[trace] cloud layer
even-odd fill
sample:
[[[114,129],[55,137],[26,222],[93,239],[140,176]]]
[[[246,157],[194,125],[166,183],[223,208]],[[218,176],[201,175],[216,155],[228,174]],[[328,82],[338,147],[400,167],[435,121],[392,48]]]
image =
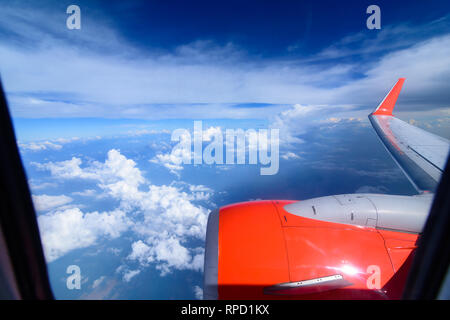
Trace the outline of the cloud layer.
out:
[[[170,52],[143,51],[130,44],[104,21],[89,21],[79,33],[70,32],[58,24],[59,19],[48,19],[48,12],[13,9],[3,5],[4,21],[0,26],[6,34],[14,34],[15,43],[9,37],[0,42],[1,73],[8,93],[13,115],[17,117],[81,117],[146,118],[153,119],[178,118],[266,118],[286,104],[353,106],[374,107],[399,77],[407,77],[405,89],[399,102],[405,110],[440,110],[448,107],[450,75],[450,34],[436,31],[438,25],[442,30],[448,23],[449,17],[445,16],[441,20],[415,26],[385,26],[376,38],[366,38],[363,33],[349,35],[310,57],[259,59],[230,43],[223,46],[204,40],[182,45]],[[236,103],[270,103],[255,113],[252,107],[235,107]],[[40,21],[41,27],[32,28],[36,21]]]
[[[106,212],[83,212],[77,205],[62,210],[60,206],[73,200],[66,196],[34,196],[41,210],[51,210],[38,218],[47,260],[52,261],[72,250],[92,245],[105,238],[110,239],[119,237],[126,231],[132,231],[137,240],[133,242],[127,260],[137,262],[143,268],[153,264],[164,275],[175,269],[183,270],[188,269],[200,271],[203,266],[203,247],[190,247],[187,242],[191,239],[204,240],[208,210],[197,203],[208,199],[213,191],[205,186],[184,184],[174,185],[152,185],[144,176],[133,160],[127,158],[117,150],[111,148],[104,162],[93,161],[84,166],[82,159],[74,157],[70,160],[40,164],[34,163],[37,168],[49,171],[54,178],[68,180],[77,179],[94,181],[104,195],[116,200],[119,204],[116,209]],[[124,280],[129,281],[138,273],[125,266],[119,270],[123,276]]]

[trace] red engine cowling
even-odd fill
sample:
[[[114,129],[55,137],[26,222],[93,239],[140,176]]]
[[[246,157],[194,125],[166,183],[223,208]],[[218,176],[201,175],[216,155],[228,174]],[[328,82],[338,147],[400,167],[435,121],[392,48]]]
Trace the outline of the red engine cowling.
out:
[[[211,213],[208,222],[205,257],[204,278],[204,299],[395,299],[400,298],[411,260],[418,234],[381,230],[377,228],[324,221],[303,217],[289,213],[284,206],[294,201],[255,201],[226,206]]]

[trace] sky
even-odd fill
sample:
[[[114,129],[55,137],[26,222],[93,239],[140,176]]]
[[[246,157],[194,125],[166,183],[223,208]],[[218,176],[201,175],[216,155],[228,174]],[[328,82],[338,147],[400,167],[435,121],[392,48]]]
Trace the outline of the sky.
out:
[[[449,4],[445,1],[433,1],[433,6],[426,10],[422,1],[405,4],[388,2],[382,4],[382,29],[370,30],[365,27],[365,2],[347,2],[344,7],[334,2],[286,2],[282,5],[258,1],[241,5],[237,2],[164,2],[109,1],[107,6],[99,2],[80,2],[82,21],[81,30],[68,30],[65,25],[67,1],[41,3],[8,1],[2,4],[0,30],[1,73],[14,118],[117,118],[138,119],[217,118],[238,119],[255,117],[255,107],[259,107],[256,116],[265,118],[281,108],[287,108],[293,104],[354,106],[367,111],[373,107],[399,77],[407,77],[403,93],[397,103],[402,112],[414,117],[417,112],[445,116],[449,95]]]
[[[342,193],[367,192],[414,195],[414,189],[386,153],[366,118],[400,77],[407,78],[394,112],[400,119],[450,139],[450,3],[446,1],[377,1],[381,11],[381,29],[369,30],[366,25],[368,1],[119,1],[4,1],[0,1],[0,76],[6,92],[19,146],[35,204],[53,289],[59,299],[193,299],[202,297],[203,244],[208,211],[230,203],[255,199],[301,199]],[[207,145],[215,134],[229,128],[280,130],[280,164],[276,175],[260,176],[260,165],[189,165],[182,162],[183,153],[174,153],[170,134],[179,127],[193,132],[194,120],[203,121],[202,145]],[[79,264],[83,275],[82,290],[68,290],[65,283],[67,265]],[[67,6],[77,4],[81,10],[81,30],[66,28]]]

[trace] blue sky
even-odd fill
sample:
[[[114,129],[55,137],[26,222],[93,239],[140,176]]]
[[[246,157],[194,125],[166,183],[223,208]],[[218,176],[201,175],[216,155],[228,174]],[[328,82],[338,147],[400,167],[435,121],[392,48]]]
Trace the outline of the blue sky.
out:
[[[365,116],[400,76],[408,78],[398,103],[399,115],[416,119],[416,115],[442,117],[447,115],[449,96],[449,4],[445,1],[432,1],[433,5],[426,8],[424,2],[381,2],[382,30],[368,30],[365,25],[365,2],[346,2],[345,6],[332,2],[285,2],[281,5],[267,2],[248,2],[244,5],[234,2],[159,2],[109,1],[107,5],[101,2],[80,2],[82,17],[82,30],[68,30],[65,25],[67,2],[54,1],[40,3],[15,1],[1,4],[0,35],[1,74],[14,118],[88,118],[163,119],[186,118],[220,119],[267,118],[297,103],[308,105],[354,106],[360,111],[355,116]]]
[[[166,50],[173,50],[181,44],[195,42],[200,38],[212,40],[220,46],[232,42],[255,57],[267,58],[285,56],[288,50],[293,57],[314,54],[349,34],[360,32],[366,20],[365,9],[373,2],[367,1],[346,1],[345,5],[335,1],[284,1],[280,3],[265,1],[199,1],[147,2],[143,3],[114,1],[106,8],[105,13],[114,19],[113,24],[120,30],[122,35],[143,48],[156,48]],[[421,24],[441,18],[450,8],[446,1],[433,1],[433,11],[428,4],[418,1],[409,5],[399,2],[381,1],[376,3],[383,8],[383,24],[388,25],[402,23]],[[374,38],[376,34],[366,31],[365,35],[370,38]],[[124,15],[124,11],[133,13]],[[299,50],[293,50],[296,45]]]
[[[222,1],[41,1],[9,1],[0,3],[0,71],[37,212],[53,288],[58,298],[187,299],[201,298],[203,245],[207,214],[211,210],[226,204],[255,199],[303,199],[341,193],[366,192],[414,195],[414,189],[385,152],[367,120],[367,115],[375,108],[399,77],[407,78],[395,110],[399,118],[447,138],[450,134],[450,5],[447,1],[378,1],[381,11],[381,30],[367,30],[366,25],[368,1]],[[193,131],[193,120],[203,120],[204,136],[230,129],[280,129],[280,169],[274,176],[261,176],[258,166],[182,165],[179,155],[171,153],[170,133],[178,127]],[[65,268],[71,264],[80,265],[83,275],[83,290],[67,291]],[[66,29],[66,7],[75,3],[81,7],[81,30]]]

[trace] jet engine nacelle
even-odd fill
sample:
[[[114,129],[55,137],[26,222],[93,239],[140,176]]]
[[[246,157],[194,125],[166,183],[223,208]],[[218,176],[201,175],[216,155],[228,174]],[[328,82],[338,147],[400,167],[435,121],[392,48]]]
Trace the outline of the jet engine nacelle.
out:
[[[398,196],[371,194],[350,194],[324,197],[301,201],[255,201],[235,204],[223,207],[210,213],[207,229],[205,252],[204,279],[204,299],[400,299],[418,236],[424,226],[432,200],[432,195]]]

